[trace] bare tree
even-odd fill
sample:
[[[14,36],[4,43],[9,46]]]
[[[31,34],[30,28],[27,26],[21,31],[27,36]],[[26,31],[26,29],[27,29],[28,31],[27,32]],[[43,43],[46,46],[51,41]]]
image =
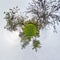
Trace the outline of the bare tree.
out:
[[[56,32],[56,25],[59,24],[60,20],[60,14],[59,16],[60,10],[59,12],[60,8],[60,0],[33,0],[31,4],[30,2],[30,6],[29,4],[27,13],[31,13],[34,18],[36,18],[37,23],[41,25],[40,28],[44,28],[48,25],[49,26],[53,26],[53,27]]]

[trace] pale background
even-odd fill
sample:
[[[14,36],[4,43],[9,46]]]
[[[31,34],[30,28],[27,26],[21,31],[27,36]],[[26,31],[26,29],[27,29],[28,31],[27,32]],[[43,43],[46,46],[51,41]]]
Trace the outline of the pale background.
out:
[[[19,41],[20,38],[18,36],[18,32],[10,32],[4,29],[4,27],[6,23],[7,22],[3,19],[4,17],[3,11],[4,13],[4,11],[8,11],[8,9],[16,6],[20,6],[18,7],[20,8],[22,12],[26,10],[26,6],[27,7],[29,2],[31,1],[29,0],[0,0],[0,60],[60,60],[60,25],[56,27],[58,28],[57,29],[58,33],[56,34],[55,32],[54,34],[52,30],[47,30],[49,31],[45,30],[47,31],[43,30],[41,33],[41,35],[40,39],[42,47],[43,48],[38,49],[37,54],[34,50],[30,49],[33,47],[30,45],[27,47],[25,48],[27,49],[21,50],[20,39]]]

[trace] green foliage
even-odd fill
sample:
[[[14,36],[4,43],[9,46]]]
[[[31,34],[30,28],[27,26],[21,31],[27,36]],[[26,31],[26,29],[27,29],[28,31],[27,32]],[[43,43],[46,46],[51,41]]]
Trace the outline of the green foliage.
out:
[[[37,30],[37,29],[36,25],[32,24],[26,24],[23,29],[23,32],[25,36],[29,39],[30,39],[34,36],[36,36]]]
[[[33,40],[33,50],[34,48],[37,52],[37,48],[40,48],[40,41],[38,40]]]
[[[22,33],[20,37],[21,37],[22,48],[24,48],[28,45],[31,40],[30,39],[26,39],[28,38]]]
[[[39,35],[38,26],[36,23],[31,20],[32,21],[27,21],[24,23],[24,27],[22,29],[23,32],[19,34],[20,38],[21,36],[22,48],[24,48],[33,40],[35,40],[33,38]],[[37,43],[38,46],[33,45],[34,48],[32,49],[38,50],[36,49],[38,48],[40,43]],[[34,44],[35,43],[35,45],[37,41],[35,42],[31,44]],[[38,40],[38,42],[39,42],[39,41]],[[36,47],[34,47],[34,46],[35,46]]]

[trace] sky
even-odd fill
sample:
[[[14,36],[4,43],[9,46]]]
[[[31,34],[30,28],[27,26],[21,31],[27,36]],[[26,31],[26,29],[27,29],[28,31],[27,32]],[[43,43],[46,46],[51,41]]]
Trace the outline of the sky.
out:
[[[5,29],[4,28],[4,27],[6,23],[5,19],[4,21],[4,16],[3,12],[6,11],[10,10],[8,9],[16,6],[17,6],[22,10],[20,11],[25,11],[27,6],[29,5],[27,4],[31,1],[29,0],[0,0],[0,60],[60,60],[60,25],[58,26],[57,27],[57,32],[59,33],[55,33],[51,30],[53,29],[47,30],[45,30],[41,31],[39,40],[41,41],[41,46],[43,46],[39,49],[38,50],[36,53],[35,51],[31,49],[32,47],[30,43],[30,45],[26,47],[27,48],[22,50],[21,48],[20,39],[18,36],[19,33],[16,31],[17,32],[12,32],[8,31]]]

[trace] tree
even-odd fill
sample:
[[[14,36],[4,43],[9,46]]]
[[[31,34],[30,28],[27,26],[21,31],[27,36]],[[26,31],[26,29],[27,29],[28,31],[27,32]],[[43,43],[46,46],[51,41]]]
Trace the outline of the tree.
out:
[[[59,24],[60,20],[60,15],[56,15],[60,13],[59,8],[60,10],[60,0],[32,0],[32,4],[31,2],[28,8],[28,12],[26,13],[31,13],[34,18],[36,18],[37,23],[42,26],[39,27],[41,28],[45,28],[48,24],[48,26],[52,26],[53,27],[55,32],[56,32],[56,24]]]
[[[58,0],[51,0],[53,1],[49,0],[51,1],[43,0],[33,0],[31,4],[29,6],[27,12],[28,14],[31,13],[32,17],[31,19],[26,19],[28,18],[24,19],[26,18],[24,17],[20,14],[21,15],[18,14],[19,12],[18,13],[19,9],[18,7],[11,9],[10,8],[8,12],[4,12],[5,14],[5,18],[7,22],[6,26],[4,27],[10,31],[14,31],[18,30],[19,27],[19,30],[21,27],[22,31],[20,30],[19,31],[19,37],[22,39],[20,40],[22,44],[22,48],[25,48],[32,40],[32,47],[33,45],[32,49],[35,49],[37,52],[37,48],[40,48],[41,47],[40,42],[40,41],[36,39],[39,37],[40,37],[40,30],[43,29],[48,26],[52,26],[54,29],[55,32],[56,30],[56,25],[59,24],[60,20],[60,15],[58,15],[59,13],[60,5],[60,1]]]
[[[33,47],[31,48],[34,49],[37,51],[37,48],[40,47],[40,41],[35,39],[37,38],[36,37],[40,36],[39,35],[38,25],[37,24],[35,20],[33,19],[26,21],[25,22],[25,18],[22,16],[18,14],[19,9],[20,8],[16,7],[12,9],[8,9],[10,10],[8,12],[4,12],[5,14],[5,18],[7,22],[6,26],[5,27],[7,30],[12,31],[16,31],[17,29],[19,32],[19,37],[21,37],[21,40],[20,40],[22,44],[22,48],[25,48],[31,41],[31,39],[33,43],[32,44]],[[20,30],[18,30],[18,29],[19,29]],[[21,32],[21,30],[22,30],[22,31]]]

